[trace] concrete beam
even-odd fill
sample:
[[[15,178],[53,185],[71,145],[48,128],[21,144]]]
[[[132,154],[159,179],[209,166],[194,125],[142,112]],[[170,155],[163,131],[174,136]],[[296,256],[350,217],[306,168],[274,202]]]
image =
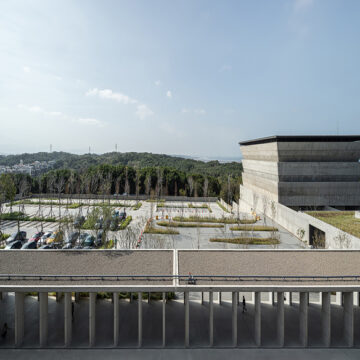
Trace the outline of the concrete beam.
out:
[[[89,294],[89,346],[92,347],[95,345],[96,337],[96,293],[92,292],[90,293]]]
[[[40,337],[40,347],[44,347],[47,345],[48,323],[48,293],[46,292],[43,292],[39,293],[39,313],[40,321],[39,325]]]
[[[323,345],[326,347],[330,347],[331,341],[331,293],[329,292],[322,292],[322,327]]]
[[[261,292],[255,292],[255,315],[254,334],[255,342],[256,346],[260,347],[261,345]]]
[[[185,292],[184,294],[185,310],[185,339],[184,344],[185,342],[185,347],[188,348],[189,346],[189,292]]]
[[[65,292],[64,295],[64,343],[67,348],[71,345],[72,337],[72,320],[73,322],[72,316],[73,318],[72,311],[72,305],[73,307],[71,292]]]
[[[353,299],[353,293],[351,292],[345,292],[344,295],[344,308],[343,317],[344,315],[343,322],[344,336],[346,343],[347,347],[353,347],[354,345],[354,320]]]
[[[238,342],[237,329],[238,328],[237,319],[238,299],[238,292],[232,292],[232,341],[233,347],[236,347]]]
[[[284,346],[284,293],[282,292],[277,292],[277,338],[279,348]]]
[[[141,348],[142,346],[142,292],[138,292],[138,347]]]
[[[300,311],[299,318],[299,327],[300,343],[302,347],[307,347],[308,345],[308,301],[309,293],[307,292],[300,292],[300,302],[299,311]]]
[[[24,332],[24,293],[16,292],[15,295],[15,346],[19,347],[21,346],[23,342]]]
[[[113,316],[114,314],[113,323],[113,335],[114,347],[116,347],[118,346],[119,336],[119,294],[118,292],[114,292],[113,295]]]
[[[213,292],[209,292],[209,346],[211,347],[213,346],[214,334],[214,309],[213,296]]]

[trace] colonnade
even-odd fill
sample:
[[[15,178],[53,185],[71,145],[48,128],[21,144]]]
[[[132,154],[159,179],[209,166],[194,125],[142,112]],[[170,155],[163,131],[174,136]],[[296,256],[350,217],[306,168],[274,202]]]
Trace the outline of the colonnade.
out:
[[[343,332],[346,345],[351,348],[354,344],[354,303],[358,306],[359,293],[349,292],[342,292],[340,296],[343,309]],[[284,347],[285,329],[284,306],[292,304],[292,293],[277,292],[276,311],[276,325],[277,347]],[[327,291],[321,293],[321,318],[322,346],[331,347],[331,293]],[[309,292],[299,292],[299,344],[304,347],[308,347],[308,320]],[[48,325],[48,292],[39,292],[39,347],[47,347]],[[24,292],[15,292],[15,346],[19,347],[23,344],[24,332]],[[69,348],[72,344],[72,293],[67,291],[64,295],[64,345]],[[254,292],[252,301],[254,305],[254,332],[253,337],[257,348],[262,345],[261,331],[262,321],[261,311],[262,307],[261,292]],[[95,346],[96,342],[96,292],[89,292],[89,347]],[[231,299],[232,305],[232,347],[238,346],[238,316],[239,292],[233,290]],[[119,292],[113,292],[113,344],[115,348],[119,343]],[[190,347],[190,319],[189,294],[187,290],[184,294],[184,347]],[[209,338],[208,343],[210,347],[214,346],[214,292],[209,291]],[[138,336],[137,343],[138,347],[142,347],[143,333],[143,327],[142,292],[138,292],[137,310],[138,314]],[[162,346],[166,347],[166,293],[162,292]],[[275,293],[270,293],[270,301],[275,306],[274,297]],[[221,293],[219,293],[219,301],[221,305]],[[202,294],[202,303],[204,303],[204,298]]]

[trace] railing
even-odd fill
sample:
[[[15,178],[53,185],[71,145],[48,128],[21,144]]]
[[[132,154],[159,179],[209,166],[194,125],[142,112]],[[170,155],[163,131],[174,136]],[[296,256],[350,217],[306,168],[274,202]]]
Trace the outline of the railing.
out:
[[[272,282],[277,281],[292,282],[296,281],[300,282],[319,281],[321,282],[326,281],[360,281],[360,275],[328,276],[313,276],[303,275],[299,276],[285,275],[286,276],[278,275],[192,275],[124,275],[58,275],[22,274],[0,274],[0,281],[9,281],[13,280],[17,281],[28,280],[34,280],[47,281],[51,280],[62,281],[113,281],[128,280],[137,281],[141,280],[152,281],[168,281],[176,279],[195,285],[197,281],[228,281],[232,282],[236,281],[240,282],[259,281],[267,281]]]

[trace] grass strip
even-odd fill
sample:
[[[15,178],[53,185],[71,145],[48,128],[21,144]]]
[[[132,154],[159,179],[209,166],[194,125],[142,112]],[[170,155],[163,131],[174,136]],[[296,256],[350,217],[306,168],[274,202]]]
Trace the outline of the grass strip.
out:
[[[0,236],[0,241],[3,241],[10,237],[10,234],[1,233]]]
[[[170,229],[166,229],[158,228],[153,226],[149,226],[149,224],[147,224],[145,228],[144,233],[151,234],[160,234],[164,235],[168,234],[169,235],[177,235],[180,233],[176,230]]]
[[[56,222],[56,220],[55,218],[35,217],[26,216],[24,213],[20,212],[11,212],[13,213],[9,213],[1,214],[0,217],[1,220],[14,221],[29,221],[48,222]]]
[[[243,226],[236,226],[230,227],[230,230],[235,231],[278,231],[278,228],[269,226],[265,226],[257,225],[251,226],[245,225]]]
[[[252,224],[256,223],[256,219],[243,219],[241,220],[233,218],[219,218],[221,219],[210,217],[203,217],[197,216],[183,217],[177,216],[172,218],[174,219],[172,220],[179,222],[192,222],[207,223],[211,223],[232,224]]]
[[[281,242],[277,239],[273,238],[264,238],[244,237],[240,237],[236,238],[211,238],[210,241],[211,242],[230,243],[234,244],[255,245],[276,245],[280,243]]]
[[[85,203],[76,203],[70,204],[66,202],[50,201],[43,201],[23,200],[19,200],[21,201],[16,201],[11,203],[7,203],[6,206],[8,207],[17,205],[21,204],[28,205],[42,205],[65,206],[70,209],[74,209],[78,208],[82,206],[96,206],[100,207],[104,206],[117,207],[130,207],[132,206],[127,204],[121,203],[112,203],[100,202],[87,204]]]
[[[117,230],[123,230],[129,225],[132,220],[132,216],[127,216],[125,220],[119,225],[119,229]]]
[[[137,202],[133,208],[133,210],[137,210],[141,208],[142,204],[143,203],[139,202],[138,203]]]
[[[222,205],[220,201],[217,201],[217,205],[224,211],[228,213],[230,213],[230,211],[228,211],[228,209]]]
[[[222,228],[225,226],[222,224],[210,224],[200,223],[172,222],[161,221],[157,222],[157,225],[167,227],[171,227],[190,228]]]

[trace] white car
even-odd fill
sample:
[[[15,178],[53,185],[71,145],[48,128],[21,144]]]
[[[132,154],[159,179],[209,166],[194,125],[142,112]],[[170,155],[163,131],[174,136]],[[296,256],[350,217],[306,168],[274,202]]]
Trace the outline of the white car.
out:
[[[45,244],[47,239],[53,234],[53,231],[49,231],[47,232],[42,236],[40,242],[41,240],[41,244]]]

